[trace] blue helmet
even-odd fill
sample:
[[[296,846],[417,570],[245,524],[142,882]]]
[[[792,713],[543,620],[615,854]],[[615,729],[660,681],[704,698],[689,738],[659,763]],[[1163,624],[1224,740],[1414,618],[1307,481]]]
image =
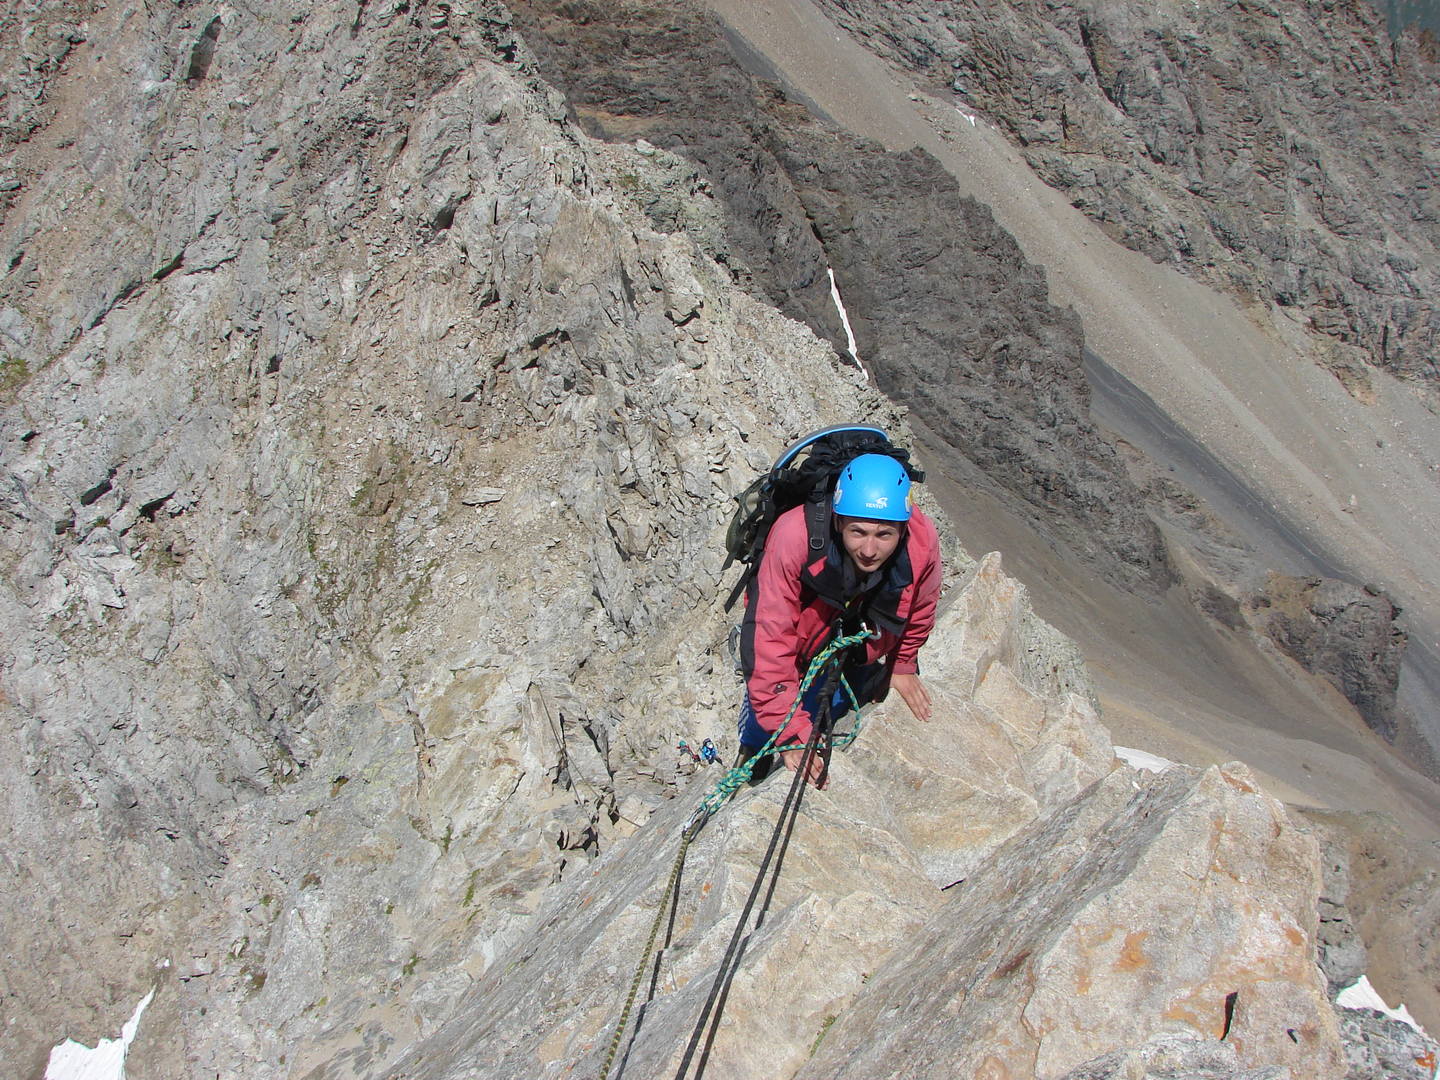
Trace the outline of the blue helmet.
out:
[[[864,454],[853,459],[842,471],[837,481],[832,504],[834,513],[842,516],[881,521],[907,522],[911,515],[911,482],[905,467],[895,458],[878,454]]]

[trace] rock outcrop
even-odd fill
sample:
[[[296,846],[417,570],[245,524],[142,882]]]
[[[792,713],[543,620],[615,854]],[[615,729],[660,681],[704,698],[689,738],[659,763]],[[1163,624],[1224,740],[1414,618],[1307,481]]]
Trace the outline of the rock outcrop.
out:
[[[1437,1069],[1436,1044],[1408,1025],[1373,1009],[1340,1009],[1339,1019],[1347,1053],[1347,1080],[1433,1080]]]
[[[938,5],[927,0],[818,0],[828,15],[883,56],[924,76],[936,89],[999,123],[1014,137],[1037,172],[1122,243],[1248,300],[1285,307],[1331,344],[1321,354],[1357,396],[1367,394],[1366,361],[1434,388],[1440,315],[1435,306],[1440,204],[1435,183],[1440,157],[1433,131],[1440,91],[1440,62],[1432,41],[1410,31],[1391,41],[1379,11],[1364,0],[1319,5],[1194,3],[1184,5],[1078,2],[1039,5],[984,1]]]
[[[1251,617],[1281,650],[1308,669],[1321,675],[1353,703],[1368,724],[1391,742],[1396,736],[1395,703],[1406,636],[1396,625],[1397,608],[1379,591],[1329,579],[1298,578],[1271,573],[1263,590],[1250,597],[1247,606]]]
[[[1310,811],[1304,815],[1316,824],[1326,852],[1326,883],[1337,883],[1338,875],[1331,870],[1343,862],[1348,869],[1347,881],[1324,892],[1332,900],[1342,891],[1344,908],[1366,944],[1366,969],[1377,990],[1392,1004],[1406,1003],[1432,1034],[1435,1030],[1433,999],[1427,997],[1440,982],[1440,941],[1432,930],[1440,916],[1440,855],[1433,848],[1417,850],[1394,822],[1381,815]],[[1322,920],[1336,913],[1334,905],[1322,902]],[[1377,1033],[1383,1033],[1385,1025],[1368,1025]],[[1354,971],[1354,959],[1346,965],[1347,975]],[[1322,937],[1329,936],[1322,921]],[[1432,1073],[1437,1062],[1429,1062]]]

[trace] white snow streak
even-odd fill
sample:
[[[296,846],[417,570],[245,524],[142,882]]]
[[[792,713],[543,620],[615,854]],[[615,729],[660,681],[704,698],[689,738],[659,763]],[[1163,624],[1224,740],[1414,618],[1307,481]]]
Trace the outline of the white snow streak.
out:
[[[1162,772],[1172,765],[1171,761],[1140,750],[1118,746],[1114,746],[1115,755],[1134,768],[1145,771]]]
[[[101,1039],[93,1050],[70,1038],[53,1047],[45,1074],[45,1080],[124,1080],[126,1055],[137,1034],[141,1016],[155,995],[153,990],[139,1002],[132,1017],[123,1027],[119,1039]]]
[[[829,279],[832,299],[843,324],[847,339],[847,350],[854,362],[868,382],[868,373],[858,355],[856,340],[838,289],[833,268],[827,268]]]

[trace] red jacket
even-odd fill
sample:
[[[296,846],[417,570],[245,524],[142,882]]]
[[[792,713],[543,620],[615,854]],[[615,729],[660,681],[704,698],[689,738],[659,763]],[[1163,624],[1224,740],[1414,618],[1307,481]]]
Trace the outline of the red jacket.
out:
[[[865,656],[846,662],[850,670],[862,663],[883,662],[883,678],[868,699],[881,701],[888,690],[891,674],[917,672],[917,654],[933,629],[941,576],[938,534],[932,521],[919,510],[914,510],[899,548],[886,565],[863,581],[833,530],[825,550],[811,558],[803,506],[782,513],[768,535],[758,573],[748,585],[740,651],[751,703],[761,728],[773,732],[783,724],[810,661],[830,639],[837,619],[847,607],[880,632],[880,637],[865,643]],[[811,717],[801,705],[782,734],[782,740],[808,741],[812,726]]]

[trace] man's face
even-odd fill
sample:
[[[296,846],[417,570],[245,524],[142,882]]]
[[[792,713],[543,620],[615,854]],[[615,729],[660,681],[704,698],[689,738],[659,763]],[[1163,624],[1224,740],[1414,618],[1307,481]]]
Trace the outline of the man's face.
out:
[[[895,551],[903,535],[903,527],[900,523],[841,517],[837,517],[841,539],[847,553],[858,568],[865,573],[870,573],[885,563]]]

